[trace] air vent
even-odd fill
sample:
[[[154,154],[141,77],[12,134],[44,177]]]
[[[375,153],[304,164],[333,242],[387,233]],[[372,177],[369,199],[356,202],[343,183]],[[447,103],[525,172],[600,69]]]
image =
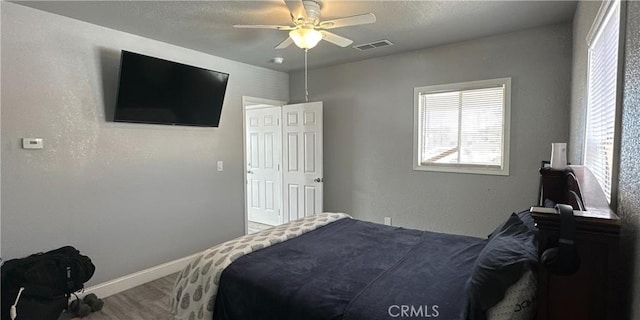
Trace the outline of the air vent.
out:
[[[378,40],[380,41],[376,41],[359,45],[353,46],[353,48],[360,51],[364,51],[377,48],[385,47],[393,45],[389,40]]]

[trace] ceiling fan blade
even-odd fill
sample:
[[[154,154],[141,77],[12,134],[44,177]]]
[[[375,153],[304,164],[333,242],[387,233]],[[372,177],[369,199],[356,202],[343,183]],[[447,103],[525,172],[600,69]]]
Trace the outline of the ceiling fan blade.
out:
[[[322,39],[339,46],[342,47],[346,47],[352,44],[354,40],[352,40],[327,31],[319,31],[322,33],[323,37]]]
[[[283,0],[289,9],[292,19],[294,22],[299,20],[300,19],[306,20],[307,18],[307,13],[303,3],[302,0]]]
[[[283,30],[288,31],[297,29],[296,28],[296,27],[289,26],[271,25],[233,25],[234,28],[243,28],[260,29],[264,29]]]
[[[293,40],[289,37],[288,37],[280,43],[274,48],[277,49],[282,49],[286,48],[292,44],[293,42]]]
[[[358,25],[374,23],[376,20],[375,14],[371,13],[364,14],[348,17],[331,20],[324,21],[320,23],[319,28],[324,29],[331,29]]]

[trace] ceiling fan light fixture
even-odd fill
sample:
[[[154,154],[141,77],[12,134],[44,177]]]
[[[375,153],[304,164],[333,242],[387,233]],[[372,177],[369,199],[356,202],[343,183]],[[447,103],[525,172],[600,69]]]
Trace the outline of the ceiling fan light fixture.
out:
[[[323,37],[322,33],[314,29],[310,28],[301,28],[294,30],[290,31],[289,35],[294,42],[299,48],[304,49],[309,49],[314,48]]]

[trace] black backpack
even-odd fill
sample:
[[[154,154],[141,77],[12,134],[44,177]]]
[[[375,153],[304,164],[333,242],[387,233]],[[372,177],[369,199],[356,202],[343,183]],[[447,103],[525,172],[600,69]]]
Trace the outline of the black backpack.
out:
[[[2,297],[1,314],[1,320],[10,320],[10,309],[20,294],[16,307],[18,315],[16,320],[57,320],[61,313],[67,306],[69,295],[83,289],[84,285],[93,275],[95,271],[95,267],[90,258],[82,254],[72,246],[66,246],[61,248],[44,253],[39,253],[23,258],[6,261],[1,268]]]

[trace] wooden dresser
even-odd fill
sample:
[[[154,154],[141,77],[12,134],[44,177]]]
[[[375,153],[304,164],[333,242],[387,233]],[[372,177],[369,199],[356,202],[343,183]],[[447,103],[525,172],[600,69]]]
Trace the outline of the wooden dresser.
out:
[[[539,271],[538,306],[538,320],[590,320],[617,319],[616,276],[618,272],[618,255],[620,224],[620,219],[610,208],[604,194],[595,178],[589,170],[581,166],[570,166],[578,182],[561,182],[563,171],[549,170],[541,170],[542,177],[541,190],[541,206],[546,198],[558,203],[573,204],[576,223],[576,237],[575,241],[581,262],[578,272],[570,276],[560,276],[552,274],[542,266]],[[540,233],[540,254],[548,248],[557,246],[560,225],[558,214],[551,208],[532,207],[531,211]],[[569,189],[582,198],[583,205],[576,204],[572,194]]]

